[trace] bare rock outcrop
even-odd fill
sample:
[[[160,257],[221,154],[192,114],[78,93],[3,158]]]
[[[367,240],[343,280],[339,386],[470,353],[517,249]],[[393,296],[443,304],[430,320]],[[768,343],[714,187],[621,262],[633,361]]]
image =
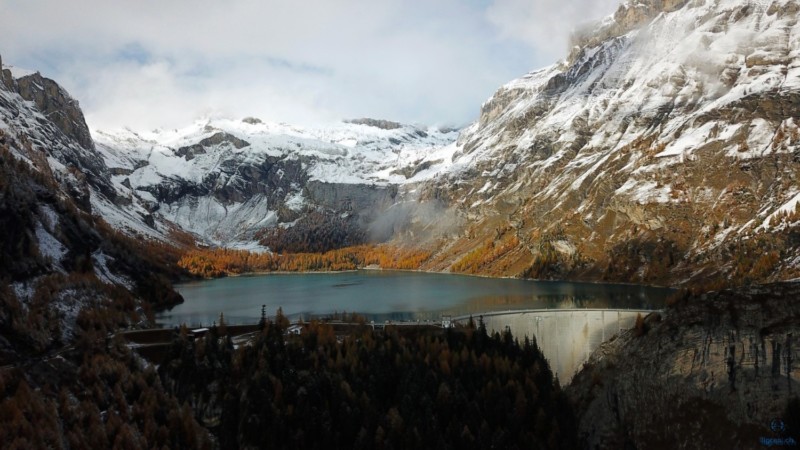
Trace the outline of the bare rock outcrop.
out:
[[[401,128],[402,124],[388,120],[367,118],[360,118],[356,119],[346,120],[345,123],[349,123],[353,124],[370,126],[380,128],[385,130],[389,130]]]
[[[217,146],[223,144],[227,144],[236,149],[240,149],[249,146],[251,143],[225,132],[218,132],[211,136],[202,140],[195,144],[179,148],[174,152],[178,156],[185,157],[186,160],[190,160],[199,154],[205,154],[208,147]]]
[[[67,136],[73,139],[86,149],[94,149],[94,144],[79,103],[54,81],[37,73],[16,79],[18,92],[24,99],[34,102],[39,110],[45,115]]]
[[[640,325],[598,348],[567,390],[579,409],[581,438],[587,448],[661,448],[683,442],[686,448],[757,448],[761,437],[780,437],[770,430],[770,421],[777,417],[790,420],[785,414],[789,400],[800,396],[800,305],[795,301],[800,293],[799,282],[752,287],[741,291],[725,291],[693,297],[686,296],[664,312],[650,314]],[[800,438],[800,430],[787,430],[782,437]]]

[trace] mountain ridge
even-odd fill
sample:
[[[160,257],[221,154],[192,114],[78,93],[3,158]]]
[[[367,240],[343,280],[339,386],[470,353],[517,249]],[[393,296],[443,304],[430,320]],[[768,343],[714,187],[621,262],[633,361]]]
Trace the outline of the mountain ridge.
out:
[[[95,138],[107,164],[118,172],[113,178],[117,189],[141,198],[147,209],[193,233],[202,241],[218,245],[228,245],[253,239],[264,227],[291,226],[304,214],[313,211],[352,216],[352,225],[365,230],[381,211],[395,203],[384,200],[385,195],[395,198],[399,186],[432,177],[438,166],[444,165],[448,150],[446,144],[455,139],[455,132],[393,123],[389,128],[363,123],[344,123],[327,127],[311,128],[263,122],[255,118],[246,118],[242,121],[227,119],[206,119],[180,130],[139,133],[124,130],[114,132],[94,131]]]
[[[799,68],[796,15],[790,14],[795,2],[774,2],[766,9],[730,1],[708,2],[670,2],[664,11],[657,8],[635,20],[639,28],[625,24],[631,6],[664,5],[659,2],[628,2],[594,31],[599,39],[581,38],[568,60],[531,73],[500,88],[483,106],[480,119],[459,135],[457,156],[473,161],[469,171],[434,186],[453,203],[469,198],[460,211],[475,218],[469,238],[452,241],[453,255],[431,265],[442,269],[468,251],[491,254],[483,240],[517,239],[518,245],[471,270],[495,273],[507,271],[539,278],[565,277],[666,284],[701,283],[712,280],[735,283],[793,278],[797,276],[796,214],[790,218],[796,204],[798,81]],[[759,251],[774,253],[769,260],[732,262],[729,255]],[[775,217],[776,229],[768,226]]]
[[[264,235],[284,234],[297,241],[318,229],[344,237],[330,247],[376,241],[424,247],[434,254],[420,269],[538,278],[568,278],[676,285],[706,283],[732,284],[789,279],[800,277],[800,246],[797,241],[799,191],[797,187],[800,135],[800,44],[794,0],[770,2],[633,0],[623,3],[613,15],[575,34],[568,58],[507,83],[482,105],[478,120],[458,133],[374,119],[357,119],[333,126],[312,128],[266,123],[256,118],[202,120],[183,129],[148,132],[94,130],[92,143],[101,157],[95,164],[80,160],[85,144],[59,162],[70,160],[90,174],[92,208],[116,228],[168,241],[172,229],[187,231],[206,245],[266,250]]]

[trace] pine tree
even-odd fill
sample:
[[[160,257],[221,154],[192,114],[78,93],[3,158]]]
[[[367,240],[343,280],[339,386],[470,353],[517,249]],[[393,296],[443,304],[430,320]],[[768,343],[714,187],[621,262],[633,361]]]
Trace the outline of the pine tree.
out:
[[[221,337],[227,336],[227,328],[224,317],[224,313],[220,312],[218,330],[218,335]]]
[[[266,305],[262,304],[261,312],[261,316],[259,322],[259,330],[263,332],[266,326]]]

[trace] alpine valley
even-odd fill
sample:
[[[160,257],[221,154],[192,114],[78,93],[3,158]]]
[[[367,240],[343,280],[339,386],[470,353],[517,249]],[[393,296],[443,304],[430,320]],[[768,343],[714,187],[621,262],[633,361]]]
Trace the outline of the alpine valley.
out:
[[[729,283],[782,280],[798,276],[800,257],[796,233],[798,189],[800,74],[796,17],[792,2],[666,2],[625,3],[615,15],[577,34],[567,59],[508,83],[482,106],[479,120],[459,132],[364,118],[322,128],[263,123],[258,118],[201,120],[181,130],[87,130],[75,101],[39,75],[5,76],[8,87],[33,104],[17,104],[8,96],[3,118],[11,136],[26,136],[34,150],[47,152],[50,167],[68,182],[70,171],[84,175],[87,183],[70,182],[77,199],[117,229],[167,241],[171,230],[183,229],[204,245],[263,250],[262,238],[280,228],[298,240],[316,228],[326,228],[341,237],[317,251],[366,242],[414,243],[436,253],[422,269],[537,278],[571,278],[678,285],[719,280]],[[41,115],[50,118],[57,134],[44,135]],[[60,93],[61,104],[51,99],[51,93]]]
[[[262,254],[318,253],[368,244],[417,255],[413,269],[492,276],[622,282],[693,288],[662,321],[658,313],[597,352],[569,389],[583,444],[605,448],[655,448],[670,432],[635,394],[632,380],[648,379],[650,389],[670,388],[656,403],[683,421],[692,404],[719,418],[720,426],[757,440],[767,417],[783,414],[787,395],[800,389],[799,346],[800,320],[795,305],[782,312],[775,299],[795,302],[800,266],[800,4],[794,0],[626,0],[613,15],[575,32],[567,58],[501,86],[481,107],[478,120],[460,130],[364,118],[314,128],[266,122],[254,117],[201,119],[180,129],[98,130],[87,124],[77,100],[42,74],[2,65],[0,84],[0,304],[0,361],[13,365],[22,360],[39,368],[67,349],[95,349],[113,329],[150,326],[153,311],[182,301],[170,283],[191,275],[180,257],[228,248]],[[175,415],[157,420],[179,435],[175,439],[200,445],[201,423],[152,373],[139,374],[135,358],[121,350],[127,364],[114,373],[135,378],[144,393],[174,405]],[[110,380],[84,400],[76,387],[60,394],[91,402],[116,395]],[[57,363],[78,378],[88,360]],[[25,377],[34,386],[55,375],[36,369]],[[679,429],[701,447],[709,442],[688,426]],[[690,319],[715,316],[724,315],[711,326]],[[757,307],[759,320],[739,319]],[[739,290],[700,295],[711,288]],[[140,397],[124,399],[134,408]],[[729,377],[741,372],[738,386]],[[768,357],[774,369],[765,375]]]

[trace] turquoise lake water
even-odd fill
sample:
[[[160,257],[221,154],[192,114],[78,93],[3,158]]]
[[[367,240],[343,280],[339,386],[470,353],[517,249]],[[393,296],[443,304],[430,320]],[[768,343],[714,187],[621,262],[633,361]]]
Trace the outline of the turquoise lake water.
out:
[[[673,291],[669,289],[632,285],[485,278],[445,274],[366,270],[353,272],[334,273],[274,274],[233,277],[180,284],[175,286],[185,299],[185,303],[156,315],[157,323],[168,326],[184,323],[188,325],[208,325],[223,313],[228,324],[253,323],[259,319],[262,305],[266,305],[267,315],[273,315],[279,306],[290,319],[325,316],[337,312],[357,312],[372,320],[439,320],[443,314],[461,315],[520,309],[554,308],[660,309]]]

